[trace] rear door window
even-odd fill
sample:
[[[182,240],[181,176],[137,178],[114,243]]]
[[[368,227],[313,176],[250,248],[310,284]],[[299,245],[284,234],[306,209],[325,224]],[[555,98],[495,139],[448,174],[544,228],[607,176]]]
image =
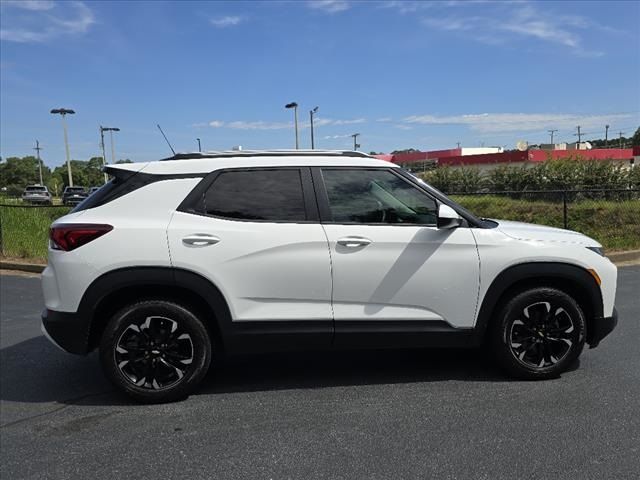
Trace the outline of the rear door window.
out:
[[[266,169],[226,171],[219,174],[205,193],[203,200],[203,209],[205,214],[217,217],[248,221],[287,222],[301,222],[307,220],[300,169],[295,168],[287,169]]]

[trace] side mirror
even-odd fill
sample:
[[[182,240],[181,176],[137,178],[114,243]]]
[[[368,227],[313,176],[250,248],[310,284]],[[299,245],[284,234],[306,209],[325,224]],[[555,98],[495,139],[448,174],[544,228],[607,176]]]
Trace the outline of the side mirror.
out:
[[[438,209],[437,228],[440,229],[451,229],[459,227],[462,223],[462,219],[457,212],[447,205],[441,203]]]

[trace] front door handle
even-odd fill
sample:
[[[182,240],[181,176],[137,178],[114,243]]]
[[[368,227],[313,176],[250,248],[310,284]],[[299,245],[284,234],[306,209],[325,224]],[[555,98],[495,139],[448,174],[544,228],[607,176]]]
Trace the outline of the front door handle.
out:
[[[352,248],[363,247],[368,245],[372,243],[370,239],[362,237],[351,236],[349,237],[345,237],[337,240],[337,244],[345,247]]]
[[[221,240],[217,237],[212,235],[206,234],[194,234],[182,238],[182,242],[186,245],[196,247],[201,247],[216,244]]]

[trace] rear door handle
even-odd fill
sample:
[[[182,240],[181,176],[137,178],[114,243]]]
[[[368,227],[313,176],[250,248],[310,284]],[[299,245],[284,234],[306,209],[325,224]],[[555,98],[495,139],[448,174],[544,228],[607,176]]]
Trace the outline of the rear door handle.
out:
[[[193,234],[182,238],[183,244],[190,246],[197,247],[201,247],[216,244],[221,240],[217,237],[212,235],[206,234]]]
[[[350,248],[354,248],[366,246],[372,243],[370,239],[362,237],[357,237],[345,237],[337,240],[337,244],[346,247]]]

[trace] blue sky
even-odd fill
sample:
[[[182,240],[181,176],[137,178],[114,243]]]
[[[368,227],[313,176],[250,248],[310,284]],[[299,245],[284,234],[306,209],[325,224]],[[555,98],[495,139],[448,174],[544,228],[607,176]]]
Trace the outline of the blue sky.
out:
[[[528,1],[358,2],[345,1],[249,2],[155,2],[1,1],[0,156],[31,155],[36,137],[42,143],[45,163],[54,166],[64,162],[64,147],[60,119],[48,113],[54,107],[74,108],[77,114],[68,118],[72,158],[84,159],[99,155],[99,124],[122,128],[116,136],[116,157],[142,161],[166,157],[168,150],[155,126],[159,122],[178,151],[195,151],[198,136],[206,149],[227,149],[237,144],[247,148],[292,148],[294,141],[292,113],[283,106],[292,100],[300,104],[301,146],[309,147],[308,110],[317,105],[317,148],[350,148],[352,133],[361,133],[362,150],[388,151],[408,147],[424,149],[454,148],[458,141],[464,146],[514,145],[520,138],[535,143],[548,140],[547,129],[558,129],[556,140],[574,140],[575,125],[582,125],[587,138],[604,136],[604,124],[611,125],[610,136],[621,130],[630,135],[640,123],[640,2],[532,2]]]

